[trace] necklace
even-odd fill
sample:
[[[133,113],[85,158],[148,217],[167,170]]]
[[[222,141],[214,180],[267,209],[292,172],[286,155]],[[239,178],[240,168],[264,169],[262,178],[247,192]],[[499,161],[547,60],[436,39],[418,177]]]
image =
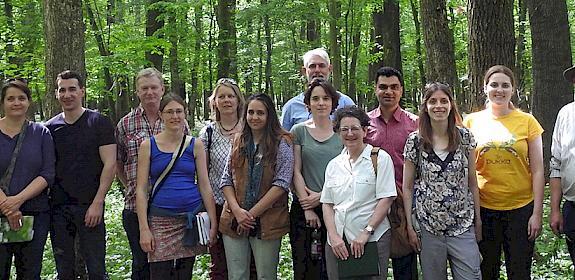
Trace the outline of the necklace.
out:
[[[219,124],[223,131],[224,130],[225,132],[229,132],[231,131],[237,126],[239,122],[239,118],[238,118],[235,124],[232,128],[228,129],[225,128],[221,122],[220,120]]]

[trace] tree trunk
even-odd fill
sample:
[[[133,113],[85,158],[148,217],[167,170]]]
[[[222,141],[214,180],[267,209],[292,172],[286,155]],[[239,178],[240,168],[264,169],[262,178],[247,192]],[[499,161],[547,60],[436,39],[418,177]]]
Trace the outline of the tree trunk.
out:
[[[342,87],[341,80],[342,80],[341,73],[341,52],[340,48],[341,40],[340,30],[338,22],[339,22],[341,15],[341,4],[339,0],[328,0],[329,22],[329,31],[330,57],[331,63],[333,67],[332,72],[332,81],[333,85],[336,89],[340,89]]]
[[[193,60],[191,70],[191,91],[188,105],[190,113],[195,112],[195,107],[197,98],[201,96],[202,92],[199,88],[199,78],[198,80],[200,61],[201,57],[203,32],[202,18],[203,16],[202,5],[197,3],[194,7],[194,25],[196,36],[195,36]],[[209,118],[209,106],[205,106],[204,107],[203,118],[204,120]],[[194,120],[193,115],[192,115],[190,120]],[[207,102],[203,102],[204,105],[208,105]]]
[[[514,54],[515,46],[513,8],[513,0],[488,1],[482,0],[468,0],[468,31],[469,41],[468,48],[469,78],[471,94],[474,98],[473,106],[476,110],[482,108],[485,102],[485,95],[483,91],[483,77],[486,70],[490,67],[497,64],[504,65],[513,70],[515,62],[515,56]]]
[[[321,46],[321,27],[319,19],[317,17],[318,12],[320,11],[320,7],[318,2],[312,1],[307,4],[308,11],[305,15],[305,29],[306,39],[309,44],[310,49],[317,48]]]
[[[235,24],[236,0],[218,0],[216,16],[219,29],[218,40],[218,78],[225,77],[237,78],[236,51],[237,53],[236,40],[236,28]]]
[[[146,37],[160,36],[156,32],[163,27],[164,24],[163,20],[159,17],[162,13],[162,12],[157,4],[163,1],[161,0],[148,0],[147,6],[146,19]],[[156,50],[153,52],[149,49],[145,54],[146,58],[155,68],[161,72],[163,71],[163,50]]]
[[[98,48],[100,56],[101,56],[105,62],[107,58],[110,54],[108,47],[104,39],[103,35],[103,31],[98,25],[90,3],[85,4],[86,13],[88,17]],[[113,120],[118,120],[118,119],[115,113],[115,109],[113,100],[112,96],[113,80],[110,70],[108,66],[104,64],[102,67],[104,76],[105,86],[104,93],[107,104],[106,109],[109,110],[108,113],[109,117]],[[109,18],[106,20],[109,22]]]
[[[6,19],[6,31],[4,35],[5,37],[5,53],[9,64],[16,64],[15,60],[16,56],[14,52],[14,33],[16,29],[14,25],[12,0],[4,0],[4,12]],[[15,67],[18,68],[20,67]]]
[[[399,4],[399,0],[385,0],[382,9],[378,9],[372,13],[372,17],[374,29],[372,36],[373,43],[372,54],[375,58],[370,65],[370,69],[368,74],[370,82],[375,80],[375,72],[380,68],[384,66],[390,66],[402,72],[402,68],[400,46],[400,40],[399,27],[400,23]]]
[[[437,81],[447,83],[453,87],[457,85],[457,81],[455,61],[454,44],[454,39],[453,34],[449,27],[446,10],[446,0],[420,0],[422,25],[426,27],[423,29],[424,41],[426,49],[426,77],[431,81]]]
[[[421,25],[419,19],[419,14],[415,0],[410,0],[410,5],[412,12],[415,29],[416,35],[415,33],[416,39],[416,44],[415,44],[417,56],[417,62],[420,81],[420,85],[419,88],[423,88],[426,83],[426,78],[423,59],[423,54],[421,46]],[[418,104],[413,104],[416,105]]]
[[[265,77],[265,93],[268,94],[274,101],[274,95],[272,77],[272,46],[271,29],[271,25],[268,13],[267,12],[262,16],[265,37],[266,49],[266,54]],[[261,5],[266,5],[268,0],[261,0]]]
[[[525,88],[526,84],[525,79],[526,65],[525,50],[526,52],[525,39],[525,32],[527,21],[527,9],[526,5],[525,0],[518,0],[518,31],[516,43],[517,44],[516,49],[515,72],[518,83],[517,87],[519,96],[515,95],[513,101],[518,107],[525,111],[529,111],[529,104],[526,93],[530,91]]]
[[[84,25],[83,21],[82,6],[82,0],[44,0],[43,4],[44,10],[45,61],[46,107],[46,117],[51,117],[61,110],[59,105],[55,98],[56,78],[57,74],[65,70],[72,70],[77,71],[86,78],[85,59]]]
[[[562,106],[573,100],[573,89],[571,84],[563,80],[562,71],[572,65],[569,24],[567,6],[565,1],[559,0],[549,0],[545,1],[527,0],[526,3],[528,8],[532,39],[532,59],[533,81],[532,113],[542,125],[545,131],[543,135],[544,155],[544,163],[548,168],[552,134],[557,113]]]
[[[169,17],[169,24],[171,27],[169,31],[168,36],[170,44],[169,60],[169,64],[171,79],[171,91],[174,95],[178,95],[185,100],[186,94],[185,84],[180,75],[179,58],[178,56],[179,34],[181,31],[178,27],[176,11],[172,10],[171,9]],[[184,29],[182,34],[188,34]]]
[[[351,59],[349,71],[349,78],[348,95],[353,98],[354,96],[357,104],[360,108],[364,108],[364,101],[363,94],[357,92],[357,85],[356,81],[357,73],[357,67],[358,55],[360,47],[361,41],[361,25],[357,25],[354,29],[352,40],[353,47],[351,53]]]

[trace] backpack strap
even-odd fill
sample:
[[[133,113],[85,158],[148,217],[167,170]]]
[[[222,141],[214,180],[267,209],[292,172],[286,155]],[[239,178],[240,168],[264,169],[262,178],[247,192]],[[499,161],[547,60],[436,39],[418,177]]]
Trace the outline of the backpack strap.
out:
[[[381,147],[373,147],[371,153],[370,152],[370,156],[372,163],[372,164],[376,177],[377,175],[377,168],[378,164],[377,159],[380,148]]]
[[[209,123],[206,129],[207,137],[207,154],[206,152],[207,158],[207,164],[208,170],[210,167],[210,154],[213,136],[213,130],[212,123]]]

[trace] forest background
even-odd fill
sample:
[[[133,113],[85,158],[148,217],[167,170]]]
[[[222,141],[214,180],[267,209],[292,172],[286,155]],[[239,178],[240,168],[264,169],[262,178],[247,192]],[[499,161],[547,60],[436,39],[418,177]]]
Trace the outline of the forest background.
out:
[[[331,79],[336,88],[352,97],[362,108],[371,109],[378,103],[373,94],[373,75],[380,66],[392,66],[404,72],[405,83],[402,107],[417,109],[421,96],[421,90],[428,81],[441,81],[452,85],[461,111],[470,112],[482,108],[485,98],[482,88],[483,72],[493,64],[503,64],[514,70],[518,79],[518,95],[513,102],[523,110],[533,113],[543,126],[545,163],[548,162],[551,135],[558,110],[573,99],[573,85],[563,80],[562,71],[572,65],[573,44],[571,23],[575,23],[575,1],[570,0],[299,0],[0,0],[4,10],[0,15],[0,78],[21,77],[28,80],[33,93],[34,105],[29,116],[44,121],[61,110],[54,97],[55,76],[65,69],[77,70],[87,76],[86,106],[104,112],[115,122],[138,103],[134,93],[134,75],[145,66],[154,66],[164,73],[169,91],[185,97],[189,102],[191,127],[208,117],[207,98],[219,77],[233,77],[246,95],[261,91],[271,95],[279,107],[303,89],[306,83],[301,74],[302,54],[315,47],[325,47],[330,55],[334,69]],[[538,244],[539,271],[554,278],[572,272],[566,258],[564,245],[547,231],[548,238]]]

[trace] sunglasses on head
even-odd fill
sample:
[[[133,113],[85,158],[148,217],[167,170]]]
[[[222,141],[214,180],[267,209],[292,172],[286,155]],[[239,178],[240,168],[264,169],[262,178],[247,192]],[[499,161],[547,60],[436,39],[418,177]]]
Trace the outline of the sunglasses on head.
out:
[[[28,83],[28,81],[24,78],[17,77],[13,78],[10,78],[5,81],[5,83],[8,83],[12,82],[17,81],[21,82],[27,85]]]
[[[220,78],[219,80],[218,78],[217,84],[223,84],[228,83],[232,85],[238,86],[237,82],[233,79],[229,78]]]

